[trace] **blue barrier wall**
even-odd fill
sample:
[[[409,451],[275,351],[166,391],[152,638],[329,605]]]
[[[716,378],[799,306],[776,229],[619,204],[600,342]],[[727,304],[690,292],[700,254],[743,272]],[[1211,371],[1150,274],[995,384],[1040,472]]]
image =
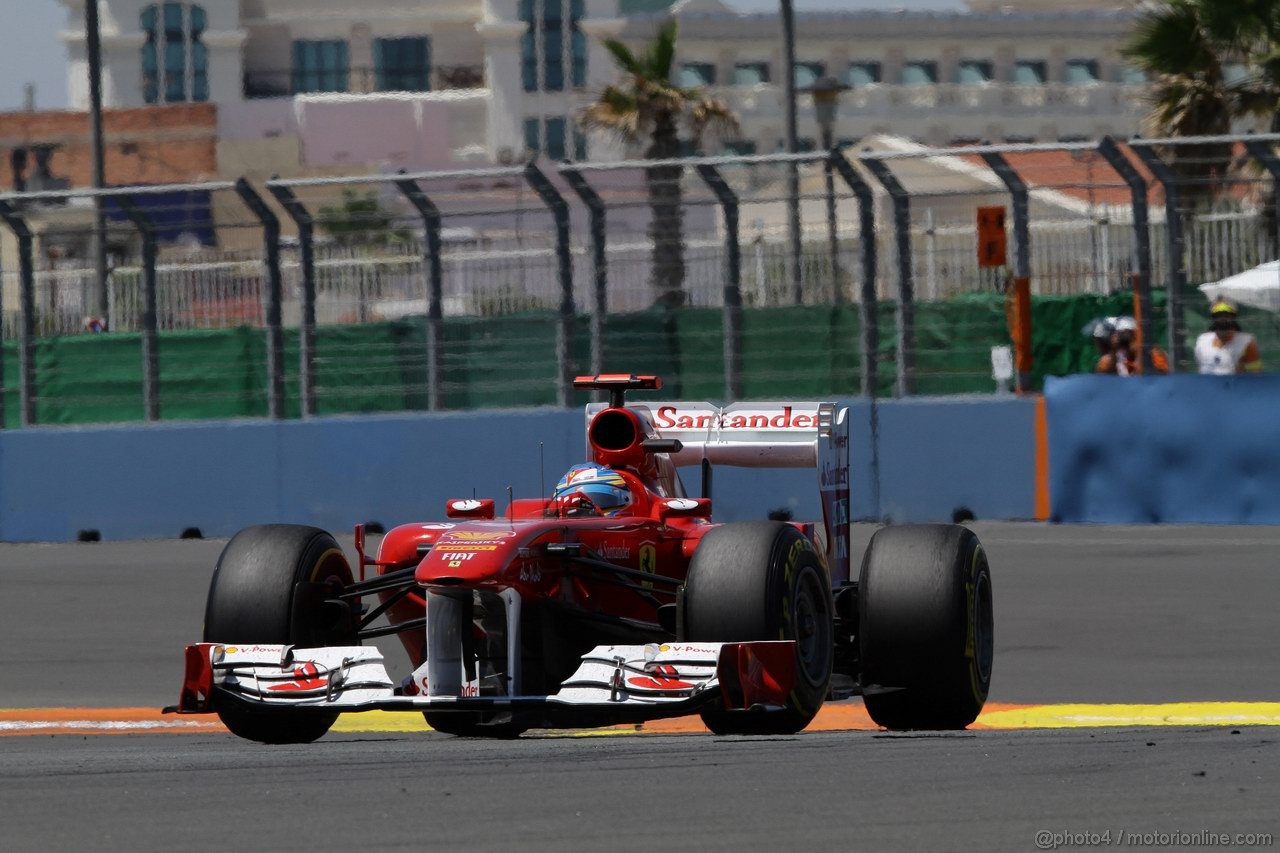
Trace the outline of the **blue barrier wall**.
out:
[[[1050,481],[1053,520],[1072,522],[1138,523],[1280,523],[1280,376],[1184,376],[1137,378],[1077,376],[1047,381],[1045,394],[1049,421]]]
[[[517,497],[533,497],[545,491],[539,482],[539,443],[549,484],[583,455],[584,417],[580,410],[525,409],[504,411],[348,417],[276,422],[257,420],[87,428],[41,428],[0,432],[0,541],[68,541],[83,529],[95,529],[111,540],[177,536],[185,527],[198,527],[207,536],[227,536],[249,524],[273,521],[307,523],[342,532],[358,521],[376,520],[386,525],[441,517],[448,498],[489,495],[503,505],[509,484]],[[950,520],[954,508],[967,507],[979,518],[1031,518],[1034,501],[1032,401],[946,398],[879,403],[881,515],[897,521]],[[773,509],[788,509],[796,519],[818,519],[820,512],[815,471],[717,468],[713,489],[717,521],[763,518]],[[870,404],[864,400],[851,402],[852,517],[874,518]],[[689,492],[699,492],[697,468],[682,472]]]

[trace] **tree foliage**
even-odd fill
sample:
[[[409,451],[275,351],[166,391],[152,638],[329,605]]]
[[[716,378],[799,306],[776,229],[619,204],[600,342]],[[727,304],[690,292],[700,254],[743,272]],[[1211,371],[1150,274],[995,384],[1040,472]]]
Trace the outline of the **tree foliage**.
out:
[[[317,221],[321,229],[341,246],[363,246],[407,241],[410,235],[406,228],[396,226],[395,216],[383,208],[375,192],[358,193],[348,188],[343,188],[340,204],[321,207]]]
[[[727,105],[696,87],[682,87],[673,82],[678,26],[674,18],[662,24],[653,41],[638,53],[619,40],[607,39],[604,43],[620,73],[620,82],[607,86],[596,100],[580,112],[579,123],[586,129],[605,130],[630,145],[645,144],[644,158],[663,161],[681,156],[680,130],[687,130],[696,149],[706,132],[736,129],[738,123]],[[651,213],[649,233],[653,242],[652,282],[658,304],[673,306],[684,304],[684,277],[683,212],[681,186],[682,167],[678,165],[656,165],[646,169],[646,184]]]
[[[1150,76],[1152,85],[1144,131],[1159,137],[1226,135],[1243,122],[1264,122],[1273,130],[1280,129],[1280,0],[1163,0],[1143,7],[1133,35],[1123,51],[1127,59]],[[1189,181],[1192,197],[1208,200],[1231,164],[1232,153],[1229,145],[1170,146],[1166,156],[1175,170]]]

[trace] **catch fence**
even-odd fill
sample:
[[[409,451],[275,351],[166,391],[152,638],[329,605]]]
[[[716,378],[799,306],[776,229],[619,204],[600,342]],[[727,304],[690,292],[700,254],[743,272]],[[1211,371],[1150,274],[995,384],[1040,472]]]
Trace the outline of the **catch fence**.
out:
[[[292,417],[336,412],[574,403],[573,374],[606,371],[658,372],[669,379],[669,393],[722,398],[835,394],[905,395],[994,391],[992,347],[1014,346],[1021,388],[1032,389],[1043,375],[1091,368],[1091,343],[1079,330],[1093,316],[1137,312],[1145,345],[1166,348],[1175,370],[1194,369],[1191,348],[1207,310],[1196,288],[1277,258],[1275,135],[1202,139],[929,148],[886,139],[860,150],[611,163],[533,163],[514,167],[379,175],[0,194],[0,326],[5,424],[74,423],[229,415]],[[99,283],[90,260],[93,204],[107,213],[111,272]],[[1280,357],[1280,329],[1273,315],[1246,309],[1243,319],[1263,345],[1264,362]],[[999,247],[984,249],[978,208],[1002,213]],[[800,241],[791,239],[787,171],[798,170]]]

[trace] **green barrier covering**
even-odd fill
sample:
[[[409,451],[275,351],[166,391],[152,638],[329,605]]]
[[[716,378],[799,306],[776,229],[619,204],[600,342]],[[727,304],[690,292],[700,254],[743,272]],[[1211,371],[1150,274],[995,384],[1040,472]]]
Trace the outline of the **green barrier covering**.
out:
[[[3,368],[0,372],[0,398],[3,402],[3,418],[0,418],[0,426],[7,428],[17,428],[20,424],[18,382],[18,355],[16,343],[6,342],[0,345],[3,349]]]
[[[856,305],[745,308],[742,315],[742,382],[744,399],[817,398],[860,393],[859,313]],[[556,401],[556,315],[548,311],[493,318],[451,318],[444,320],[444,405],[452,410],[553,405]],[[425,318],[410,317],[392,322],[319,327],[316,340],[316,393],[318,414],[368,413],[426,409],[427,352]],[[263,329],[242,328],[162,333],[159,337],[161,417],[167,420],[267,416],[266,338]],[[43,424],[129,423],[143,418],[141,348],[137,333],[41,338],[37,343],[38,420]],[[604,371],[659,374],[667,383],[656,397],[721,400],[724,395],[723,316],[718,308],[692,308],[671,312],[658,309],[606,317]],[[986,293],[915,305],[915,394],[991,393],[990,347],[1009,344],[1003,294]],[[1093,371],[1096,358],[1091,340],[1080,332],[1089,319],[1132,312],[1132,294],[1032,298],[1034,379],[1039,388],[1046,376]],[[895,305],[887,302],[877,306],[880,329],[878,374],[880,396],[893,395],[896,369]],[[1243,307],[1241,325],[1257,335],[1266,367],[1280,366],[1280,316]],[[17,343],[6,341],[3,377],[6,428],[20,425]],[[285,330],[286,416],[299,417],[298,330]],[[572,371],[589,372],[590,318],[577,317],[573,323]],[[1207,305],[1189,293],[1185,317],[1188,358],[1196,336],[1207,327]],[[1153,332],[1160,347],[1166,344],[1163,291],[1153,293]],[[588,394],[577,393],[573,404],[586,403]]]

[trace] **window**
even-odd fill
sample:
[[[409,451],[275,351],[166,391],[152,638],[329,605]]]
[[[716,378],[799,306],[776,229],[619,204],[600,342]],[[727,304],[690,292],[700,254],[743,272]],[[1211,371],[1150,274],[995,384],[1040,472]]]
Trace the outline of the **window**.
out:
[[[882,69],[879,62],[856,62],[849,65],[845,81],[851,88],[856,89],[880,83],[882,79]]]
[[[1064,66],[1064,82],[1069,85],[1085,85],[1096,83],[1099,79],[1097,62],[1093,60],[1070,60]]]
[[[757,149],[755,141],[749,140],[738,139],[734,140],[726,140],[723,144],[723,150],[726,155],[746,156],[755,154]]]
[[[348,43],[342,40],[293,41],[293,93],[336,92],[346,92],[348,88]]]
[[[937,63],[929,61],[921,61],[919,62],[909,62],[903,65],[900,81],[902,85],[934,85],[937,81]]]
[[[576,126],[572,130],[571,139],[566,139],[567,123],[563,116],[552,116],[544,119],[532,118],[525,119],[524,124],[526,149],[535,156],[544,154],[548,158],[555,161],[565,160],[568,155],[568,144],[572,143],[574,159],[581,160],[586,159],[587,153],[586,136]]]
[[[541,121],[537,118],[525,118],[524,123],[525,147],[529,155],[534,156],[540,153],[542,148],[541,135]]]
[[[955,82],[959,85],[966,86],[972,86],[983,85],[990,82],[992,78],[992,64],[987,61],[963,61],[958,64]]]
[[[1037,60],[1020,60],[1015,63],[1012,82],[1016,85],[1037,86],[1044,85],[1047,78],[1046,62]]]
[[[398,91],[423,92],[430,90],[430,49],[429,40],[423,36],[402,38],[379,38],[374,41],[374,52],[377,92]]]
[[[761,62],[735,64],[732,83],[736,86],[748,86],[770,83],[769,64]]]
[[[164,103],[204,102],[209,98],[207,49],[202,40],[207,24],[206,14],[202,6],[177,2],[147,5],[141,12],[140,21],[145,38],[141,53],[144,101],[149,104]]]
[[[825,67],[823,63],[817,62],[796,62],[793,71],[794,84],[797,89],[810,87],[821,77],[825,75]]]
[[[1249,69],[1242,63],[1228,63],[1223,65],[1223,79],[1229,84],[1238,83],[1249,77]]]
[[[561,91],[565,90],[565,23],[563,19],[565,0],[520,0],[520,19],[528,25],[521,40],[523,89],[528,92],[543,91]],[[567,0],[570,14],[568,25],[572,83],[576,88],[585,85],[586,76],[587,46],[585,34],[578,27],[583,14],[583,0]]]
[[[1143,69],[1132,66],[1126,65],[1121,67],[1120,72],[1120,81],[1123,85],[1136,86],[1143,85],[1148,82],[1148,75]]]
[[[682,87],[697,87],[714,85],[716,79],[715,66],[709,63],[697,62],[687,62],[682,64],[677,76],[677,84]]]

